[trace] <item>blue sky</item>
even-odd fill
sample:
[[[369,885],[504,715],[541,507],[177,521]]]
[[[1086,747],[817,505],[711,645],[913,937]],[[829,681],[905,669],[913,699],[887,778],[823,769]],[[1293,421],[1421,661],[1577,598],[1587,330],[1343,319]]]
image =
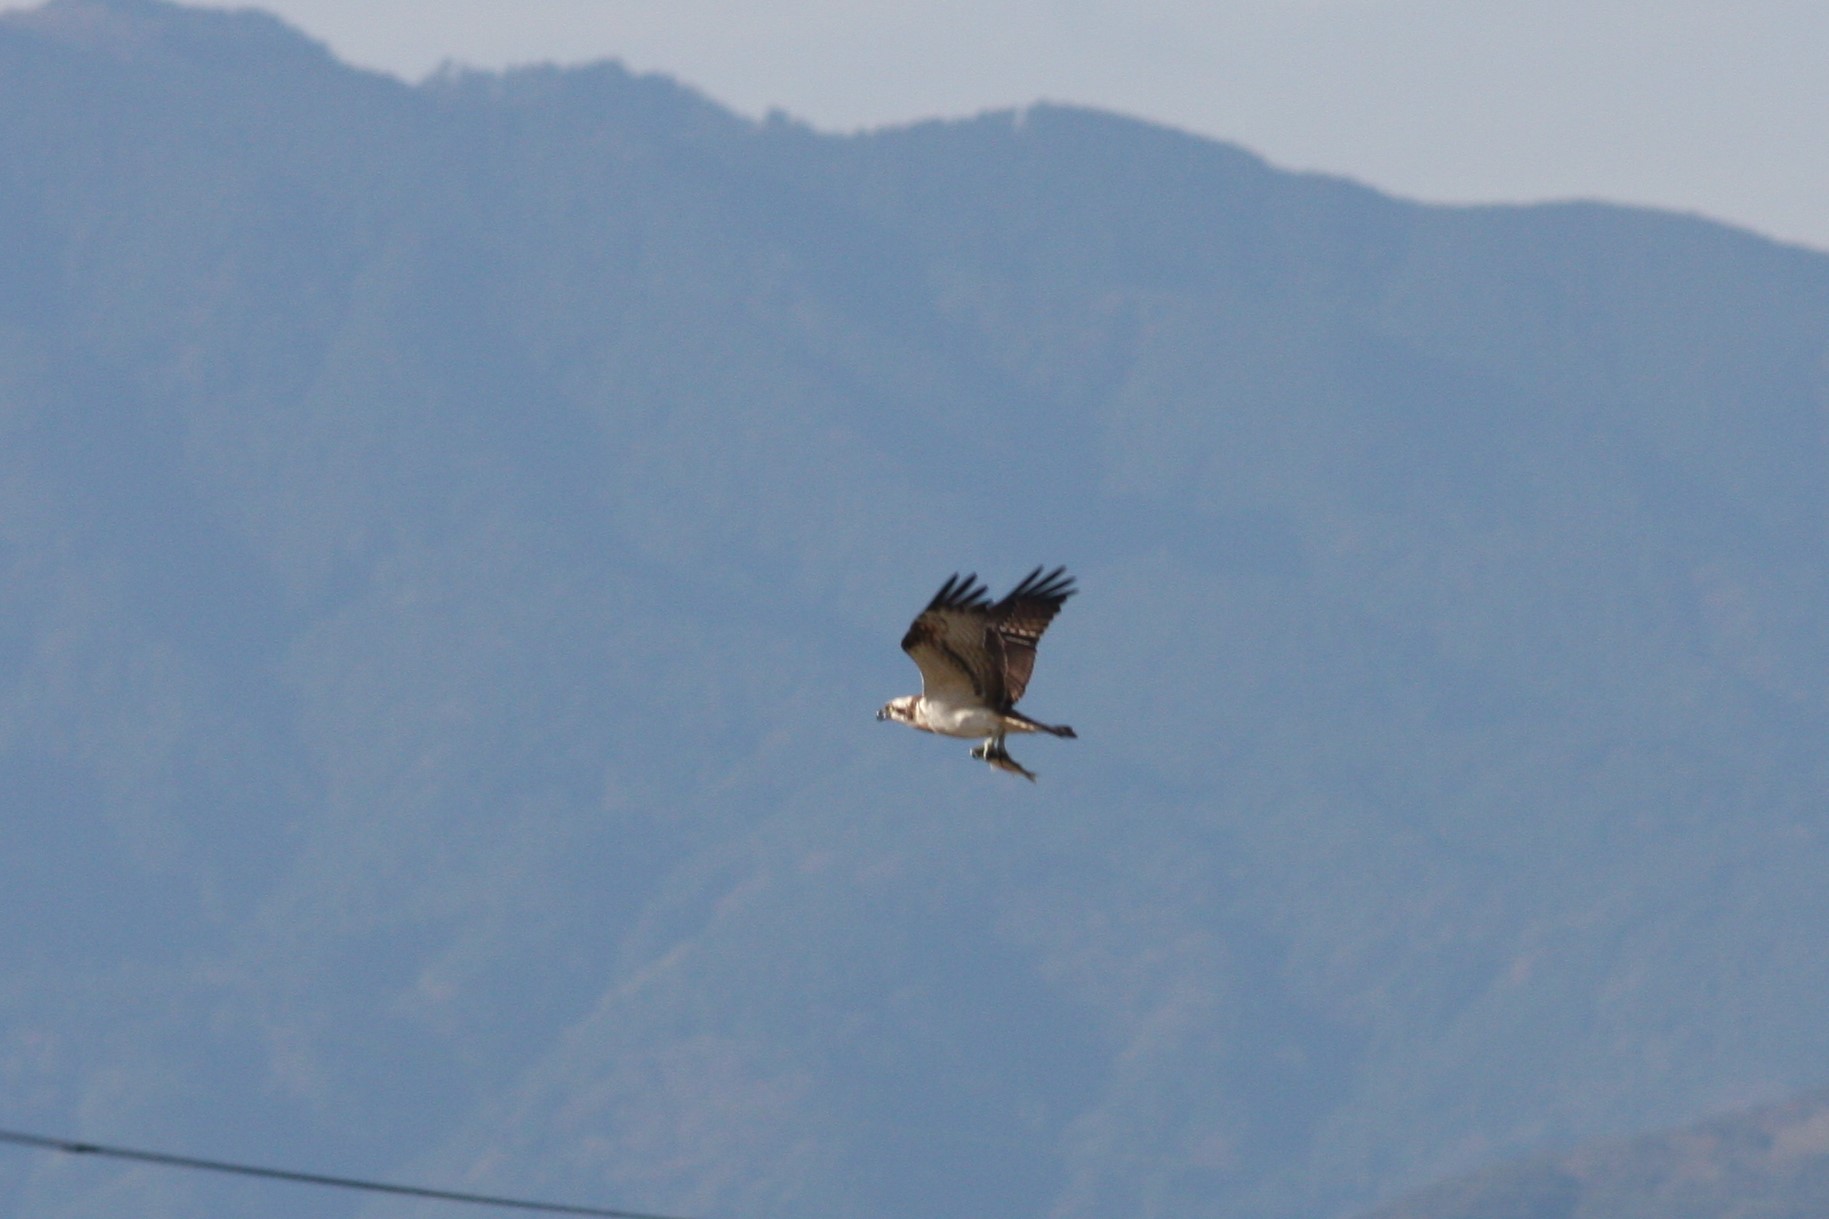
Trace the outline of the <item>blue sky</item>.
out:
[[[1098,105],[1244,144],[1284,166],[1344,174],[1403,195],[1437,201],[1516,201],[1587,196],[1698,212],[1829,250],[1829,6],[1818,0],[1528,0],[870,0],[771,0],[765,5],[712,0],[264,0],[260,4],[329,43],[346,60],[416,78],[448,59],[483,66],[609,58],[676,76],[748,114],[777,107],[832,130],[1050,100]]]

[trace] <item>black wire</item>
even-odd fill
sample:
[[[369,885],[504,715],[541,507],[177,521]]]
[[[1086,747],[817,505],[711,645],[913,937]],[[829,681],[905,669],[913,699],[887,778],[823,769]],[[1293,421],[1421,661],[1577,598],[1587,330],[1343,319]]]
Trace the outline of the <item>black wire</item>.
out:
[[[677,1219],[657,1214],[493,1196],[262,1167],[97,1144],[0,1129],[0,1142],[72,1154],[114,1158],[181,1168],[395,1195],[548,1213],[604,1217],[608,1219]]]

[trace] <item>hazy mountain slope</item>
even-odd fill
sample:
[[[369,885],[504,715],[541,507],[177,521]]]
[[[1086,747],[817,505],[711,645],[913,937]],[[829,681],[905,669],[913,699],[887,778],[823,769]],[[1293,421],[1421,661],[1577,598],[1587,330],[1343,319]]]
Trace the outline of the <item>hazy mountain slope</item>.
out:
[[[1809,1219],[1829,1210],[1829,1099],[1820,1092],[1675,1131],[1591,1145],[1568,1152],[1498,1167],[1428,1189],[1381,1209],[1367,1219],[1715,1219],[1754,1215],[1776,1219]]]
[[[1683,218],[1600,207],[1426,210],[1142,124],[1058,107],[848,138],[739,120],[675,85],[605,67],[399,83],[349,70],[270,19],[129,0],[67,0],[0,20],[0,777],[13,805],[0,874],[0,1064],[5,1122],[216,1155],[727,1216],[1339,1214],[1451,1172],[1569,1141],[1673,1122],[1821,1083],[1824,895],[1824,361],[1829,352],[1829,259]],[[999,586],[1039,561],[1072,563],[1086,590],[1051,633],[1029,701],[1082,736],[1016,750],[1043,778],[1029,789],[869,714],[915,680],[894,639],[941,577],[974,566]],[[353,1201],[2,1156],[0,1190],[21,1214],[353,1213]]]

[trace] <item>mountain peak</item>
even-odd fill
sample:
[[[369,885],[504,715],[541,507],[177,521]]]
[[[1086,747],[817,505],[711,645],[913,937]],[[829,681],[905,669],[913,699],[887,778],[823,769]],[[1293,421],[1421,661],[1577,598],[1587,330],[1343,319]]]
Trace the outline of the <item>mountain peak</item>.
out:
[[[124,62],[167,59],[190,61],[269,59],[275,55],[330,60],[329,49],[270,14],[252,9],[229,10],[196,8],[160,0],[49,0],[39,7],[0,15],[0,25],[25,30],[76,48],[98,52]]]

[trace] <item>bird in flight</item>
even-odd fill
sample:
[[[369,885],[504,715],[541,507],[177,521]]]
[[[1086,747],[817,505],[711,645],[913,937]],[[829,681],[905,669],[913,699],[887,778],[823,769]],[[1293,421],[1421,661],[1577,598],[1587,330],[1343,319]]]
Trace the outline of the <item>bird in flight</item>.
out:
[[[910,627],[901,644],[922,674],[922,693],[894,698],[877,713],[877,720],[894,720],[924,731],[962,738],[985,738],[970,754],[998,769],[1034,780],[1036,776],[1011,758],[1005,748],[1005,734],[1043,732],[1059,737],[1077,737],[1071,726],[1043,724],[1014,709],[1032,677],[1039,640],[1068,597],[1078,591],[1062,566],[1046,573],[1038,566],[1001,600],[993,604],[975,574],[950,577]]]

